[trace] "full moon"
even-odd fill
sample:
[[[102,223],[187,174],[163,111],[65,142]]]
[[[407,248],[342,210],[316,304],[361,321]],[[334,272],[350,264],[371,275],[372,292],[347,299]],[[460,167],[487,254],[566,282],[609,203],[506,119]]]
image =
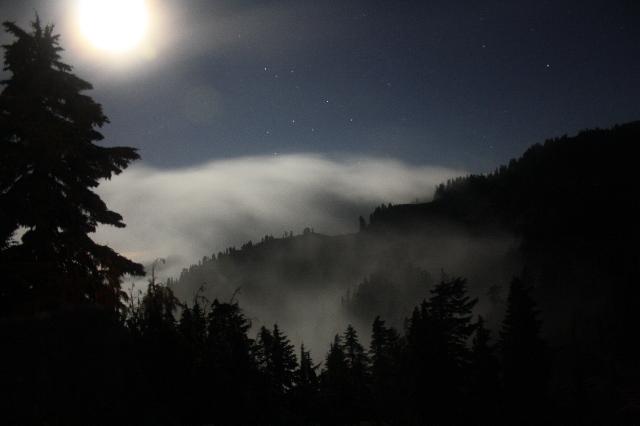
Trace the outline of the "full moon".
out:
[[[142,42],[147,32],[149,21],[149,12],[145,0],[78,0],[78,15],[80,31],[94,48],[114,53],[122,53],[132,50]]]

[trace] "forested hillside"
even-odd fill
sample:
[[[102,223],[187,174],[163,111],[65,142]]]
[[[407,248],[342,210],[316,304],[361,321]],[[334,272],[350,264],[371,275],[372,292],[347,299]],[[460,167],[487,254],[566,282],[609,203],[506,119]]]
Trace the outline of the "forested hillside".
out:
[[[639,207],[635,194],[634,149],[640,139],[640,121],[605,130],[587,130],[576,136],[553,139],[532,147],[521,157],[487,175],[473,175],[446,182],[438,188],[432,202],[419,204],[383,205],[370,214],[368,220],[360,218],[360,232],[351,235],[333,236],[319,235],[308,229],[300,235],[287,234],[282,238],[266,237],[260,242],[208,257],[188,268],[171,285],[181,297],[188,297],[205,283],[206,294],[228,297],[239,289],[239,298],[251,312],[255,302],[265,309],[256,312],[258,320],[265,315],[271,320],[270,298],[281,315],[276,319],[287,322],[287,297],[281,293],[312,294],[322,291],[338,303],[342,300],[348,319],[368,322],[380,312],[392,320],[401,320],[417,298],[423,297],[442,271],[468,277],[471,290],[477,295],[490,295],[479,309],[490,316],[504,297],[503,289],[513,275],[525,269],[536,284],[536,293],[547,317],[559,319],[548,332],[552,335],[595,321],[601,327],[604,319],[622,334],[625,322],[618,323],[619,313],[629,312],[628,295],[638,295],[632,279],[638,276],[638,252],[637,248]],[[297,297],[290,303],[305,303]]]
[[[222,253],[203,258],[199,263],[184,270],[177,280],[169,280],[169,285],[180,299],[191,300],[199,290],[209,299],[238,300],[256,324],[280,323],[293,333],[297,341],[304,341],[313,349],[323,349],[324,342],[347,321],[366,329],[377,314],[383,315],[393,325],[400,326],[417,301],[427,296],[433,284],[439,280],[443,273],[468,276],[471,293],[477,296],[502,289],[502,297],[511,278],[521,270],[518,240],[514,234],[494,225],[473,228],[442,217],[425,217],[423,222],[412,227],[410,233],[399,230],[383,232],[375,227],[365,227],[355,234],[329,236],[316,233],[309,228],[297,236],[290,233],[280,239],[268,236],[256,243],[248,242],[238,249],[230,248]],[[479,306],[479,312],[489,315],[491,323],[500,319],[500,315],[492,315],[493,309],[502,310],[487,297]]]

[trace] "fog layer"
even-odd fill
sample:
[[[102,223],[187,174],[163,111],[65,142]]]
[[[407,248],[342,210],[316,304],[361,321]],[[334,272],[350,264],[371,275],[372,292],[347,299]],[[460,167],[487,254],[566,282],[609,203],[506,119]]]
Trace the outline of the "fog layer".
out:
[[[110,208],[122,214],[127,225],[126,229],[100,228],[95,236],[97,240],[108,244],[136,261],[148,264],[158,257],[168,261],[160,277],[175,276],[185,267],[203,257],[250,240],[255,241],[268,234],[278,237],[289,230],[299,234],[306,226],[318,232],[332,234],[356,231],[358,215],[368,215],[375,206],[384,203],[403,203],[415,200],[426,201],[431,197],[437,184],[464,172],[440,167],[416,166],[393,160],[363,157],[338,160],[325,156],[310,154],[251,157],[214,161],[194,167],[168,170],[149,167],[143,163],[135,165],[119,176],[101,185],[97,190]]]

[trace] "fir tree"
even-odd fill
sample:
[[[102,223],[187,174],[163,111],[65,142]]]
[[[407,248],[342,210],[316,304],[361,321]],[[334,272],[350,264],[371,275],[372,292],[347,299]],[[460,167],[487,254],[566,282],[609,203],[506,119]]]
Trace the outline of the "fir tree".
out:
[[[332,387],[344,387],[344,379],[348,373],[348,364],[347,362],[342,339],[340,335],[336,335],[333,342],[330,344],[330,348],[325,361],[325,368],[322,375],[322,379],[324,386],[328,385]]]
[[[425,399],[431,401],[428,415],[435,423],[452,420],[450,415],[463,415],[458,411],[452,411],[453,405],[460,404],[464,394],[465,380],[469,362],[469,351],[467,343],[474,330],[471,312],[477,301],[467,296],[466,281],[462,278],[443,279],[431,292],[431,297],[414,310],[413,314],[407,325],[408,363],[404,366],[406,375],[411,378],[407,389],[414,414],[418,417],[418,421],[424,422],[427,418],[427,408],[424,403]]]
[[[495,352],[495,347],[491,343],[491,332],[486,328],[484,318],[480,316],[476,324],[476,328],[472,343],[470,372],[469,377],[469,389],[473,416],[477,416],[488,421],[495,422],[498,409],[499,391],[499,362]]]
[[[294,381],[295,371],[297,367],[297,362],[293,347],[286,336],[280,330],[275,324],[272,332],[264,327],[261,328],[258,340],[258,345],[259,361],[263,371],[267,376],[271,388],[276,394],[283,395],[292,389]]]
[[[357,380],[364,380],[366,374],[369,361],[366,353],[358,338],[357,332],[352,325],[348,325],[343,337],[345,358],[347,365],[352,377]]]
[[[273,350],[273,335],[271,331],[263,325],[259,330],[256,341],[256,346],[255,351],[256,361],[259,367],[263,372],[267,372],[271,367],[271,354]]]
[[[379,420],[389,422],[396,416],[400,405],[400,390],[397,384],[397,379],[400,373],[399,366],[401,353],[400,350],[400,342],[398,334],[394,329],[386,326],[384,321],[379,317],[376,317],[372,326],[372,335],[369,353],[371,362],[371,378],[373,405],[376,416]]]
[[[207,343],[208,349],[213,357],[214,361],[222,367],[227,367],[234,366],[234,368],[249,367],[254,364],[253,353],[253,341],[248,337],[247,333],[251,326],[250,321],[244,316],[237,303],[222,303],[217,300],[214,300],[208,315],[207,322]]]
[[[431,291],[432,295],[429,300],[428,306],[430,319],[438,338],[442,338],[443,348],[451,361],[457,366],[463,366],[467,361],[467,342],[475,328],[471,321],[471,312],[478,299],[472,299],[467,295],[466,280],[462,278],[444,279]]]
[[[294,386],[292,394],[292,406],[293,410],[302,421],[303,424],[310,424],[316,417],[317,400],[319,391],[319,380],[316,372],[318,368],[313,362],[310,352],[305,349],[304,345],[300,346],[300,359],[299,366],[295,373],[294,380]]]
[[[302,344],[300,348],[300,361],[298,369],[296,371],[294,383],[296,388],[306,394],[315,394],[319,385],[318,378],[316,371],[319,367],[313,363],[310,351],[305,350],[304,344]]]
[[[321,401],[322,415],[325,421],[331,424],[338,424],[348,417],[350,410],[350,393],[348,377],[349,371],[342,339],[340,335],[336,335],[327,354],[325,361],[325,365],[321,375]]]
[[[532,424],[540,421],[546,396],[546,375],[545,346],[540,336],[540,322],[537,317],[538,313],[535,302],[530,294],[531,289],[523,279],[517,277],[512,280],[507,301],[507,308],[500,335],[500,348],[502,357],[503,373],[504,399],[506,408],[510,414],[513,422],[524,424]]]
[[[206,345],[205,380],[209,380],[210,400],[217,401],[219,424],[235,424],[249,423],[252,418],[259,415],[259,410],[255,409],[255,402],[258,398],[257,392],[258,372],[254,350],[255,342],[247,335],[252,323],[247,319],[236,302],[230,303],[224,303],[214,300],[209,310],[207,318],[207,340]]]
[[[206,339],[206,320],[205,313],[200,304],[196,301],[190,309],[188,306],[183,306],[179,327],[181,334],[192,349],[201,351]]]
[[[182,373],[181,381],[183,385],[182,390],[175,395],[177,409],[183,412],[185,424],[202,424],[210,413],[209,405],[209,383],[205,380],[207,364],[208,363],[205,343],[207,342],[207,324],[206,313],[197,297],[196,297],[191,308],[187,305],[182,306],[182,312],[178,326],[182,345],[182,350],[178,358],[172,361],[177,369]]]
[[[142,323],[146,333],[159,333],[171,331],[175,331],[176,327],[175,313],[178,309],[179,303],[172,290],[167,286],[160,284],[150,283],[141,304]]]
[[[58,35],[54,35],[53,26],[42,26],[38,18],[32,23],[32,32],[28,32],[13,23],[5,22],[4,29],[17,39],[4,47],[5,70],[10,74],[0,95],[0,206],[0,243],[2,272],[8,283],[0,291],[0,303],[13,305],[13,310],[37,310],[54,308],[64,304],[95,303],[118,308],[122,297],[121,279],[124,274],[142,275],[143,267],[123,257],[107,246],[97,244],[88,236],[100,225],[125,226],[120,215],[110,210],[93,190],[101,181],[121,172],[134,160],[139,158],[135,149],[127,147],[105,147],[95,144],[104,138],[98,129],[108,122],[100,106],[84,93],[92,88],[91,84],[73,75],[71,66],[62,62]],[[26,229],[19,244],[7,245],[8,239],[19,228]]]
[[[345,385],[345,394],[343,398],[345,402],[345,418],[354,423],[366,419],[369,415],[368,411],[370,398],[369,389],[369,360],[367,354],[359,340],[357,332],[353,326],[349,325],[343,335],[343,349],[346,368]]]
[[[386,326],[384,321],[378,315],[373,322],[371,336],[371,344],[369,350],[371,361],[371,371],[375,380],[384,381],[383,377],[387,375],[392,371],[396,360],[399,344],[399,339],[398,332],[392,328]]]

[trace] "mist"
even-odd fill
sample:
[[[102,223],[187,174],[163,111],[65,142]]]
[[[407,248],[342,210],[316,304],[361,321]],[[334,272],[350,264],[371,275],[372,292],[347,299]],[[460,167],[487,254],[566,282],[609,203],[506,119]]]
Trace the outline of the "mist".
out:
[[[156,259],[163,258],[165,262],[157,266],[156,275],[159,280],[178,277],[183,269],[231,246],[239,246],[249,241],[257,242],[266,235],[280,237],[286,233],[300,234],[305,227],[327,236],[357,232],[359,215],[367,217],[375,207],[383,203],[403,203],[430,200],[437,184],[465,172],[436,166],[416,166],[390,159],[355,157],[340,160],[327,156],[312,154],[294,154],[249,157],[213,161],[189,168],[173,169],[159,169],[141,163],[132,167],[125,173],[101,184],[98,193],[113,210],[123,215],[127,228],[100,227],[94,238],[148,267]],[[315,283],[300,291],[269,277],[262,285],[269,283],[268,298],[256,297],[252,289],[245,289],[238,296],[238,300],[256,325],[279,323],[288,331],[295,342],[306,341],[308,346],[317,351],[329,342],[328,338],[346,325],[340,301],[349,287],[355,285],[361,277],[354,275],[353,279],[340,278],[337,282]],[[235,284],[214,283],[215,290],[207,289],[207,297],[228,298],[236,289]],[[188,301],[198,288],[188,287],[175,289],[177,296]],[[146,278],[135,282],[136,287],[144,289]]]
[[[424,297],[441,272],[469,277],[471,293],[482,298],[488,285],[503,285],[513,270],[509,257],[517,243],[511,235],[498,232],[472,234],[452,223],[435,223],[411,236],[368,238],[364,252],[356,247],[359,243],[352,236],[358,229],[358,216],[367,217],[381,203],[395,204],[430,201],[437,185],[464,172],[436,166],[416,166],[394,160],[366,157],[354,157],[340,160],[327,156],[311,154],[244,157],[208,162],[195,167],[176,169],[158,169],[141,163],[100,186],[99,193],[111,208],[124,216],[126,229],[101,228],[94,237],[148,267],[156,258],[165,260],[156,270],[157,280],[178,279],[174,291],[179,298],[190,302],[202,284],[206,283],[204,295],[210,300],[217,298],[228,300],[234,295],[255,326],[280,324],[295,343],[303,342],[319,357],[323,356],[329,341],[349,323],[355,323],[366,343],[370,321],[378,314],[385,314],[392,325],[400,326],[404,315]],[[181,277],[181,272],[192,264],[201,265],[229,247],[238,247],[250,241],[257,243],[266,235],[278,238],[291,232],[298,236],[306,228],[312,229],[317,239],[293,241],[293,248],[268,248],[265,263],[248,265],[238,264],[234,273],[222,272],[213,263]],[[399,269],[404,262],[423,269],[432,275],[429,283],[408,284],[405,276],[395,276],[393,293],[375,303],[360,303],[358,312],[345,308],[344,301],[366,277],[385,269]],[[287,276],[287,261],[327,270],[325,274],[305,275],[294,278]],[[478,309],[486,314],[495,309],[482,299]],[[322,260],[328,246],[337,258],[330,261]],[[136,287],[145,289],[144,279],[136,282]]]
[[[306,226],[326,235],[356,231],[358,215],[367,216],[374,207],[382,203],[404,203],[416,200],[425,201],[431,198],[436,185],[452,177],[462,175],[463,171],[434,166],[414,166],[399,161],[364,157],[339,160],[326,156],[311,154],[295,154],[251,157],[214,161],[190,168],[160,169],[141,164],[134,165],[125,173],[101,184],[97,191],[112,209],[122,215],[127,226],[124,230],[102,226],[95,235],[96,240],[107,244],[138,262],[148,264],[159,257],[168,260],[162,271],[164,277],[176,276],[182,268],[218,251],[269,235],[279,237],[285,232],[300,233]]]

